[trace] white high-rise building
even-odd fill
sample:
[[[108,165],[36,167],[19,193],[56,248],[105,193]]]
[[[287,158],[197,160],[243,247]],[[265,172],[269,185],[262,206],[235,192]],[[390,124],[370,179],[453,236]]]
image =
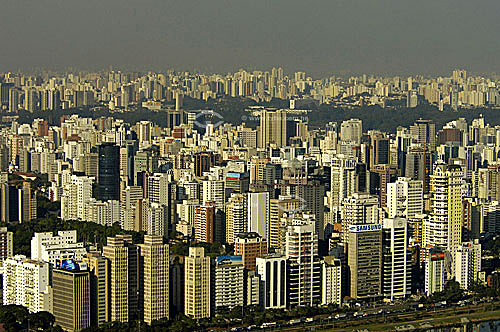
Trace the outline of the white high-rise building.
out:
[[[287,294],[288,290],[287,279],[287,260],[284,255],[276,254],[271,254],[261,257],[256,257],[256,272],[259,276],[261,281],[260,285],[261,285],[259,293],[261,297],[260,303],[264,309],[282,309],[287,307]]]
[[[215,205],[217,208],[224,209],[225,205],[225,185],[223,180],[204,180],[202,183],[203,194],[202,199],[202,204],[206,204],[209,202],[215,202]]]
[[[396,182],[387,184],[387,210],[389,218],[401,217],[406,218],[413,218],[415,215],[423,213],[423,182],[419,180],[413,180],[410,178],[400,177]]]
[[[215,263],[215,308],[232,308],[242,306],[244,305],[244,268],[241,254],[236,256],[220,256],[216,258]]]
[[[455,280],[459,283],[462,288],[467,290],[471,286],[474,281],[477,281],[478,275],[481,269],[481,244],[477,240],[473,243],[469,242],[464,242],[457,248],[455,264]]]
[[[321,262],[322,270],[322,288],[321,286],[322,294],[322,299],[321,304],[323,305],[334,304],[341,305],[342,301],[341,290],[342,292],[342,272],[341,261],[331,256],[325,256]]]
[[[408,229],[407,220],[403,218],[386,218],[383,223],[382,236],[382,294],[391,301],[395,298],[404,298],[411,294],[411,256],[410,258],[407,251],[408,245]]]
[[[432,249],[429,253],[425,262],[425,292],[427,296],[428,296],[436,292],[440,292],[444,290],[445,282],[445,255],[444,251],[436,249]]]
[[[31,241],[31,259],[37,261],[43,261],[48,262],[54,265],[56,264],[57,260],[73,259],[80,260],[86,255],[87,251],[83,242],[77,242],[77,230],[71,230],[69,231],[58,231],[57,235],[55,235],[51,232],[39,233],[35,233]]]
[[[85,220],[85,206],[92,198],[92,187],[95,179],[92,177],[71,175],[70,182],[64,185],[61,200],[61,219],[66,220]]]
[[[341,137],[342,141],[351,141],[355,143],[355,144],[359,144],[361,140],[362,134],[362,121],[359,119],[348,119],[350,120],[343,121],[341,125]]]
[[[452,267],[452,274],[450,278],[454,276],[453,269],[454,271],[455,254],[458,247],[461,243],[462,237],[462,194],[463,172],[461,166],[455,165],[437,164],[431,177],[431,211],[429,220],[423,222],[423,248],[429,245],[443,248],[451,253],[453,261],[451,265]]]
[[[363,193],[356,193],[342,201],[342,238],[344,243],[347,243],[349,234],[348,230],[351,225],[364,224],[375,224],[379,223],[378,206],[378,197]]]
[[[49,281],[49,263],[37,261],[29,259],[22,255],[16,255],[5,260],[3,264],[3,305],[20,305],[25,307],[32,313],[49,310],[47,301],[44,301],[44,293],[48,291]]]
[[[270,207],[269,192],[260,192],[258,193],[248,193],[248,232],[256,232],[269,243],[269,229],[270,211]]]
[[[318,255],[318,235],[316,231],[314,218],[295,218],[288,222],[286,236],[286,256],[289,262],[289,275],[288,294],[290,306],[310,306],[319,305],[321,301],[321,264]]]
[[[331,165],[331,210],[333,210],[340,207],[344,199],[351,196],[357,191],[356,174],[356,168],[357,162],[355,158],[341,154],[337,154],[332,160]]]

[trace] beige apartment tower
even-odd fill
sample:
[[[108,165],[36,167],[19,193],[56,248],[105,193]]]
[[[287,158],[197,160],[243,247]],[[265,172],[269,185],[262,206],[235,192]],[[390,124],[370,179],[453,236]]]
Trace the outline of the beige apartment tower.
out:
[[[163,237],[158,235],[145,235],[144,240],[144,244],[140,245],[140,257],[142,276],[140,293],[143,297],[142,302],[144,316],[143,321],[150,324],[155,320],[169,317],[169,248],[168,244],[163,244]]]
[[[81,260],[88,264],[88,268],[90,272],[90,320],[91,326],[98,326],[107,321],[107,317],[109,317],[109,308],[107,300],[109,296],[109,268],[107,259],[96,252],[86,254],[88,255]]]
[[[185,305],[185,315],[194,319],[198,319],[210,317],[210,306],[211,302],[210,291],[210,257],[205,257],[204,248],[200,247],[189,247],[189,256],[185,258]]]
[[[129,284],[128,261],[128,248],[126,247],[122,238],[107,237],[107,245],[103,247],[103,256],[108,259],[109,277],[108,288],[109,290],[108,305],[110,309],[108,314],[107,321],[113,321],[128,322],[129,318],[128,314],[129,302],[128,291]]]

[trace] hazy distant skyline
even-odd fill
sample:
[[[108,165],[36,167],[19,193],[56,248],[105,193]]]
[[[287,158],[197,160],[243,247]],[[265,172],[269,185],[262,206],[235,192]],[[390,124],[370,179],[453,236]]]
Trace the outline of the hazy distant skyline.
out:
[[[496,0],[471,1],[467,0],[422,0],[418,1],[394,0],[317,0],[309,1],[287,0],[250,1],[230,0],[183,1],[157,0],[0,0],[0,71],[28,70],[35,68],[61,69],[71,67],[90,69],[104,69],[113,66],[121,68],[161,70],[169,69],[224,73],[240,69],[269,69],[274,66],[284,66],[285,72],[304,71],[315,76],[358,73],[393,74],[448,74],[456,67],[479,73],[498,72],[500,61],[500,40],[497,35],[500,30],[500,2]]]

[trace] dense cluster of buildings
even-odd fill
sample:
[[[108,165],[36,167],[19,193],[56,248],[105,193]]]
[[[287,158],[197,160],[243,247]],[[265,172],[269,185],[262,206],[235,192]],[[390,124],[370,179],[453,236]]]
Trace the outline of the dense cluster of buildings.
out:
[[[2,221],[25,222],[36,218],[36,196],[31,187],[32,172],[46,175],[51,186],[39,189],[39,194],[61,203],[61,220],[78,220],[111,226],[117,223],[123,230],[145,232],[144,244],[133,243],[131,235],[108,238],[103,248],[77,241],[76,231],[34,234],[30,259],[12,252],[12,235],[0,233],[0,253],[3,259],[3,304],[22,304],[34,312],[44,310],[54,313],[57,323],[70,332],[107,321],[129,321],[140,319],[148,323],[181,312],[195,319],[206,318],[231,308],[255,305],[265,309],[342,304],[346,297],[360,300],[403,299],[418,291],[429,295],[443,290],[447,280],[455,279],[463,289],[469,289],[474,282],[487,280],[481,268],[481,237],[495,236],[500,230],[500,127],[491,127],[481,117],[469,123],[461,118],[438,129],[431,120],[418,120],[408,128],[399,127],[394,134],[374,130],[364,131],[361,119],[326,124],[323,128],[309,128],[306,120],[293,118],[294,110],[254,109],[260,125],[256,129],[205,120],[201,121],[195,112],[180,110],[171,127],[162,128],[147,120],[132,125],[113,118],[89,119],[75,115],[61,118],[59,126],[50,126],[46,120],[37,119],[30,124],[13,123],[0,129],[1,178],[0,183]],[[176,243],[221,243],[229,255],[218,257],[193,244],[185,256],[169,252],[170,245]],[[154,93],[161,80],[172,82],[173,76],[136,77],[130,86],[140,85],[139,91]],[[215,77],[186,76],[178,80],[179,88],[211,87]],[[132,78],[115,72],[106,79],[95,77],[103,91],[107,87],[114,91]],[[96,87],[77,76],[72,76],[72,85],[88,84],[88,91],[96,92]],[[264,77],[280,87],[285,78],[274,72]],[[238,80],[252,79],[252,74],[240,71]],[[420,276],[413,272],[421,265],[424,277],[419,290]],[[472,82],[462,74],[452,79]],[[59,78],[48,82],[58,88]]]
[[[28,111],[65,109],[83,107],[105,106],[115,110],[126,110],[135,108],[162,109],[162,103],[176,100],[176,109],[182,107],[183,96],[204,100],[226,96],[251,98],[257,101],[268,101],[274,98],[293,100],[299,106],[303,103],[330,103],[338,106],[393,105],[395,101],[401,101],[409,107],[414,107],[423,102],[435,105],[440,109],[449,108],[496,107],[500,105],[499,83],[496,77],[471,76],[464,70],[455,70],[450,77],[426,77],[419,75],[407,77],[385,77],[365,75],[344,78],[333,76],[320,79],[313,79],[304,72],[296,72],[290,75],[285,74],[283,68],[274,68],[270,71],[252,71],[242,70],[224,75],[192,73],[188,72],[146,73],[111,71],[107,72],[49,73],[30,75],[15,73],[7,73],[0,82],[1,100],[1,107],[11,112],[22,110]]]

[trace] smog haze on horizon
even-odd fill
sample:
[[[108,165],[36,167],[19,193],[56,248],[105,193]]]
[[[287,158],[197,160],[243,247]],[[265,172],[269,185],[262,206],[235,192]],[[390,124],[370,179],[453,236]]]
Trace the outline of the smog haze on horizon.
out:
[[[0,71],[9,71],[37,69],[65,69],[69,67],[89,69],[106,69],[111,66],[129,69],[154,70],[175,69],[222,73],[239,69],[268,69],[274,66],[283,66],[287,72],[302,70],[318,77],[334,74],[367,73],[386,74],[444,74],[455,68],[462,68],[479,73],[495,73],[500,63],[500,41],[497,34],[500,29],[500,22],[497,18],[500,8],[500,2],[492,0],[481,1],[449,0],[395,1],[383,0],[331,1],[263,0],[247,1],[213,0],[209,1],[112,0],[60,1],[0,0],[0,45]]]

